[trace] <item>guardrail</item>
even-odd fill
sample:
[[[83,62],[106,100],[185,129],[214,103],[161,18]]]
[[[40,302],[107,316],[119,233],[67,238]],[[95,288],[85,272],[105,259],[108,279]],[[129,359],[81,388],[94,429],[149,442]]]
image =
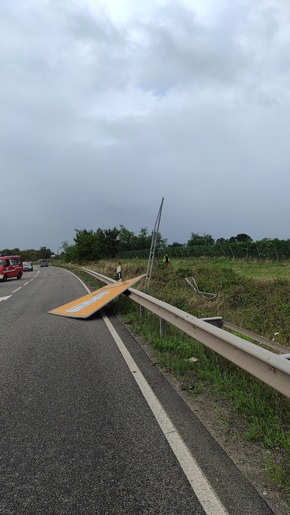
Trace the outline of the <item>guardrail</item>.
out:
[[[186,334],[195,339],[260,380],[284,395],[290,398],[290,361],[266,349],[262,348],[224,330],[214,326],[203,320],[198,318],[147,294],[129,287],[127,294],[134,302],[158,316],[164,324],[165,321],[170,323]],[[86,268],[81,269],[102,282],[109,284],[115,283],[116,281],[103,275]]]
[[[237,332],[244,335],[249,337],[253,340],[265,346],[273,349],[281,353],[289,353],[290,349],[281,345],[273,340],[269,340],[248,330],[239,327],[231,323],[224,321],[223,326],[231,330],[232,331]]]

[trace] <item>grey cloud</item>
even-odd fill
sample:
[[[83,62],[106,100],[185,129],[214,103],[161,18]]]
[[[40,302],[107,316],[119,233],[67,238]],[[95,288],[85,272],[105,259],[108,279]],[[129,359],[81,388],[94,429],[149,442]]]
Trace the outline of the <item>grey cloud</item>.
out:
[[[3,176],[14,179],[4,184],[0,211],[3,219],[9,209],[11,228],[3,229],[1,246],[38,247],[45,245],[55,250],[65,240],[72,241],[75,228],[108,228],[122,224],[137,233],[141,227],[152,228],[162,197],[165,197],[161,231],[168,241],[186,242],[192,232],[209,233],[216,238],[246,232],[254,238],[275,237],[288,238],[289,134],[289,6],[286,1],[276,2],[263,0],[257,4],[249,1],[223,2],[209,18],[200,20],[197,1],[195,10],[186,9],[180,2],[169,2],[151,12],[149,3],[146,17],[138,17],[138,10],[126,22],[113,21],[101,4],[96,10],[86,1],[15,1],[0,5],[0,29],[3,36],[0,51],[1,84],[0,165]],[[18,209],[24,224],[19,228]],[[11,198],[17,209],[11,213]]]

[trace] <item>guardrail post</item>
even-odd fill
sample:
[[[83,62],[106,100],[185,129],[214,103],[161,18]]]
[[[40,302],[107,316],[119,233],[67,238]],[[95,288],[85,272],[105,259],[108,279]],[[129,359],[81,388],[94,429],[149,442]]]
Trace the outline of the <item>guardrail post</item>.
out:
[[[200,319],[202,320],[221,329],[223,328],[223,320],[221,316],[215,316],[217,317],[212,317],[204,318]]]
[[[166,332],[166,321],[164,319],[160,318],[160,337],[163,338],[165,336]]]

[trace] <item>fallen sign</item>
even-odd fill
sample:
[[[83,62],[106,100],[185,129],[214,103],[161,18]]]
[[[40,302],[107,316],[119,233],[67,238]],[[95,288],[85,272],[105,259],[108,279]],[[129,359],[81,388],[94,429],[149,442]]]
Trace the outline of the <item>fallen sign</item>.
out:
[[[147,275],[145,274],[135,278],[120,282],[109,284],[93,292],[50,311],[49,313],[61,316],[86,319],[102,308],[111,301],[143,278]]]

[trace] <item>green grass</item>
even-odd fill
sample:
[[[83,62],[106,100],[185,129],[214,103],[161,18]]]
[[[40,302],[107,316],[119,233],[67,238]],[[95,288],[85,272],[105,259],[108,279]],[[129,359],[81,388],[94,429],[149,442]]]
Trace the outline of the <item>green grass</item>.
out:
[[[200,258],[195,260],[195,262],[201,262],[205,263],[209,270],[218,270],[224,267],[229,268],[236,272],[241,276],[254,279],[270,281],[274,279],[286,278],[290,279],[290,262],[286,261],[262,261],[221,258],[212,259],[214,258]]]
[[[193,339],[188,337],[174,327],[166,324],[166,337],[160,338],[159,318],[147,312],[140,319],[139,307],[124,296],[110,305],[139,338],[150,344],[155,354],[155,361],[162,368],[171,374],[196,396],[204,392],[215,398],[226,399],[231,405],[233,410],[244,419],[246,428],[242,436],[248,442],[257,442],[265,449],[265,466],[275,488],[290,497],[290,400],[251,376]],[[290,321],[288,301],[290,297],[290,262],[255,262],[251,261],[202,258],[173,260],[168,268],[163,263],[155,261],[149,293],[156,297],[198,317],[222,316],[224,320],[270,339],[277,333],[274,340],[290,348]],[[121,263],[123,280],[146,273],[147,265],[145,260],[138,259]],[[116,278],[117,261],[102,261],[86,265],[109,277]],[[187,276],[194,276],[200,290],[217,294],[216,299],[208,300],[196,293],[184,282]],[[84,280],[97,288],[101,284],[82,272],[77,272]],[[145,287],[143,280],[135,286],[141,290]],[[197,358],[195,362],[189,361],[192,357]]]

